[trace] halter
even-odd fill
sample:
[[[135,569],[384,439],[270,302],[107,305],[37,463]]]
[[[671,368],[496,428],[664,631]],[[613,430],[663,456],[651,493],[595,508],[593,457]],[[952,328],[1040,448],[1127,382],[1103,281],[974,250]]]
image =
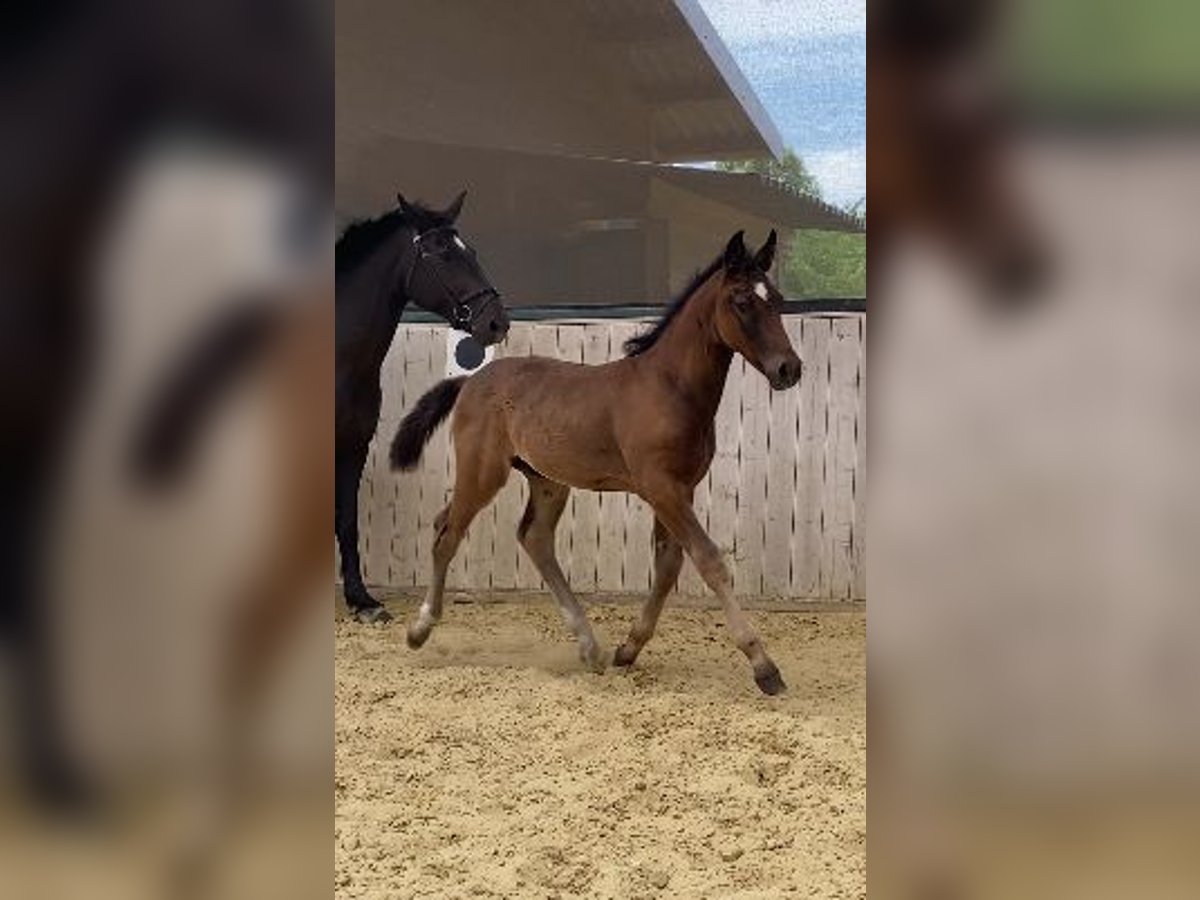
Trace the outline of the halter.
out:
[[[423,263],[427,265],[449,303],[451,312],[447,319],[453,327],[470,333],[476,317],[488,307],[487,303],[480,304],[478,309],[472,311],[472,302],[482,297],[492,299],[499,298],[499,293],[490,286],[475,291],[462,298],[455,298],[439,272],[439,265],[440,254],[428,250],[424,245],[424,241],[428,236],[439,233],[448,233],[457,238],[457,233],[452,225],[435,226],[423,232],[418,231],[411,240],[416,253],[404,279],[404,294],[408,296],[411,282],[417,267]]]

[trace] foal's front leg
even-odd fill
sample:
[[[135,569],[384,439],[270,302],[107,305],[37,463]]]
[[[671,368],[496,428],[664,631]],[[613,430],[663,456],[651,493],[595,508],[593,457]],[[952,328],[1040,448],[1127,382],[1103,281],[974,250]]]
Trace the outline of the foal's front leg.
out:
[[[570,488],[534,473],[526,472],[529,488],[529,499],[518,529],[518,539],[547,584],[558,603],[564,619],[579,643],[580,657],[594,672],[601,673],[606,667],[606,656],[596,639],[584,610],[571,590],[555,555],[555,531],[569,495]]]
[[[753,668],[756,683],[765,694],[774,695],[786,690],[786,686],[776,665],[769,656],[761,639],[732,594],[732,580],[718,548],[701,526],[691,506],[690,492],[679,486],[666,486],[644,494],[658,518],[680,542],[705,582],[720,599],[731,635],[739,649],[747,656]]]

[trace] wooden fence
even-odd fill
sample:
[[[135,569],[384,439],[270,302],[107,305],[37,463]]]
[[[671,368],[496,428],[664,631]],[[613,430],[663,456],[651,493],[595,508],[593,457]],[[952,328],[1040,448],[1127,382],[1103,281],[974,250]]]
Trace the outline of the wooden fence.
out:
[[[776,394],[757,371],[735,358],[718,415],[716,455],[708,475],[696,490],[695,509],[711,536],[727,554],[737,593],[743,597],[830,600],[865,599],[865,317],[861,315],[786,316],[785,325],[806,367],[800,387]],[[446,375],[445,326],[402,323],[383,371],[384,409],[360,491],[360,521],[365,579],[369,585],[394,588],[424,585],[428,578],[433,519],[446,502],[454,479],[449,426],[440,429],[426,450],[419,472],[393,473],[387,468],[387,449],[401,416],[423,392]],[[557,532],[559,559],[576,592],[640,593],[650,588],[652,515],[643,500],[626,494],[573,491]],[[476,518],[447,578],[449,588],[494,591],[543,588],[541,578],[519,547],[515,532],[527,494],[525,479],[515,473],[496,501]],[[632,320],[515,322],[499,355],[539,355],[598,364],[619,355],[622,342],[646,324]],[[677,589],[683,594],[704,595],[706,589],[689,561]]]

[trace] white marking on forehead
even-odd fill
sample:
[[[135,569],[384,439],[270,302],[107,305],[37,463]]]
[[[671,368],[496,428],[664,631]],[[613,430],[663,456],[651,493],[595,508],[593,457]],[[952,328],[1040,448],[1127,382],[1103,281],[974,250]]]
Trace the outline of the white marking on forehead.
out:
[[[754,293],[761,299],[765,301],[768,297],[768,289],[766,283],[760,281],[755,284]]]
[[[455,235],[453,239],[457,246],[461,249],[465,250],[466,246],[459,236]]]

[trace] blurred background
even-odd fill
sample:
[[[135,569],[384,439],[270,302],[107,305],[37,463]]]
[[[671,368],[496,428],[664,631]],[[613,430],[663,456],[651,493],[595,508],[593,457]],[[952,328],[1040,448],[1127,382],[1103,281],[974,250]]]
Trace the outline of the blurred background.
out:
[[[1194,49],[1199,21],[1194,3],[877,1],[868,7],[869,192],[873,214],[868,286],[874,315],[869,668],[869,885],[880,897],[1182,897],[1196,894],[1200,772],[1200,614],[1196,549],[1200,542],[1200,487],[1193,463],[1200,445],[1200,277],[1195,244],[1200,228],[1200,69]]]

